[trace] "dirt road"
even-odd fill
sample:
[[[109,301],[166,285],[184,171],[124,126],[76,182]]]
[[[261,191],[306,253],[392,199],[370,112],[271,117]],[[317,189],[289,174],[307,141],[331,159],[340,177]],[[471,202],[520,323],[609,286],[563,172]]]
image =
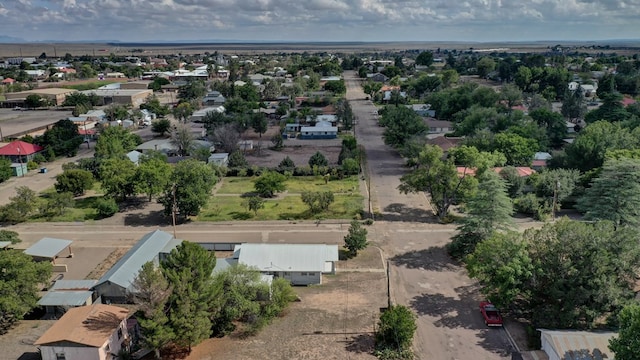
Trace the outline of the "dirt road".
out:
[[[476,286],[461,266],[452,262],[444,248],[453,232],[450,226],[429,224],[432,219],[427,199],[421,194],[401,195],[397,189],[400,178],[405,171],[402,158],[392,149],[384,144],[382,138],[383,128],[378,126],[374,114],[376,107],[366,97],[361,87],[361,80],[354,71],[347,71],[345,75],[347,95],[357,121],[356,134],[359,143],[365,146],[367,156],[372,206],[375,211],[379,211],[384,222],[378,222],[370,231],[370,238],[382,247],[390,261],[391,271],[392,297],[395,303],[410,306],[418,316],[418,328],[414,348],[419,359],[503,359],[509,357],[510,346],[504,332],[486,329],[476,308],[479,299]]]

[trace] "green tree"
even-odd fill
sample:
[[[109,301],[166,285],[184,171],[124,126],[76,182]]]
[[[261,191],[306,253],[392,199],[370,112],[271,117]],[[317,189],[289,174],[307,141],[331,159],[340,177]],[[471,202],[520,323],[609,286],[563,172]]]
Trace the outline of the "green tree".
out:
[[[537,196],[545,201],[548,208],[555,212],[560,209],[562,203],[572,195],[580,178],[580,174],[578,171],[571,169],[553,169],[540,172],[530,179],[531,181]],[[555,209],[552,208],[554,201],[556,205]]]
[[[478,176],[489,167],[504,162],[504,157],[499,155],[480,152],[475,148],[463,146],[451,153],[448,159],[444,160],[442,149],[433,145],[426,145],[416,158],[412,160],[415,165],[414,169],[401,177],[399,189],[401,193],[417,193],[422,192],[426,193],[438,219],[443,221],[448,214],[450,206],[456,202],[466,197],[477,188],[477,180],[471,175],[474,169]],[[456,164],[462,167],[463,171],[459,174]]]
[[[582,118],[585,114],[587,109],[584,98],[581,91],[577,90],[573,91],[566,90],[562,104],[561,112],[564,117],[568,119],[578,119]]]
[[[518,171],[515,167],[511,166],[507,166],[502,169],[499,174],[506,181],[507,187],[507,191],[509,195],[512,199],[517,197],[521,195],[523,191],[526,184],[526,180],[520,176]]]
[[[344,80],[340,79],[342,80],[332,81],[327,81],[324,86],[324,90],[330,91],[337,95],[339,94],[343,94],[346,92],[346,88]]]
[[[231,168],[240,168],[247,167],[248,163],[242,152],[238,150],[232,152],[229,156],[229,160],[228,165]]]
[[[158,201],[163,204],[166,215],[172,215],[174,208],[174,199],[176,209],[183,218],[198,215],[201,209],[207,202],[211,194],[212,189],[218,180],[212,167],[202,162],[192,159],[179,162],[175,167],[163,195]]]
[[[10,202],[2,207],[0,213],[2,220],[7,222],[14,223],[22,222],[26,220],[35,213],[39,206],[39,200],[36,192],[25,186],[20,186],[16,188],[16,196],[9,198]]]
[[[414,62],[418,65],[426,66],[430,66],[433,62],[433,53],[430,51],[424,51],[419,54]]]
[[[393,305],[381,314],[379,319],[378,328],[375,335],[376,347],[376,351],[382,351],[389,350],[400,354],[411,351],[411,345],[417,328],[416,317],[407,306],[399,305]]]
[[[108,158],[101,162],[99,170],[101,185],[104,190],[106,195],[120,200],[121,201],[125,201],[127,197],[136,194],[136,183],[135,179],[136,171],[136,166],[129,159],[119,158]]]
[[[328,210],[329,206],[334,202],[334,195],[332,191],[314,192],[310,191],[306,191],[301,194],[301,198],[302,202],[309,206],[311,214],[317,214],[324,211]]]
[[[640,159],[623,159],[617,160],[610,160],[606,161],[599,176],[593,180],[590,187],[586,190],[584,196],[580,198],[577,205],[578,209],[585,213],[585,220],[610,220],[617,226],[631,226],[638,227],[640,223]]]
[[[363,84],[363,91],[370,96],[371,99],[373,99],[376,93],[382,88],[383,84],[378,82],[368,81]]]
[[[277,168],[279,172],[280,171],[283,172],[288,171],[292,172],[294,171],[296,166],[292,159],[288,156],[286,156],[279,164]]]
[[[260,209],[264,208],[264,199],[258,196],[250,196],[246,201],[246,205],[249,211],[253,211],[256,216],[258,214],[257,213]]]
[[[0,242],[9,242],[12,244],[16,244],[21,242],[21,240],[18,233],[14,231],[1,229],[3,230],[0,230]]]
[[[156,359],[161,359],[161,350],[168,345],[174,338],[174,331],[169,325],[169,320],[166,314],[169,298],[172,292],[172,288],[168,281],[159,268],[157,268],[153,262],[148,262],[144,264],[131,285],[131,296],[133,301],[138,307],[142,314],[138,318],[141,329],[143,343],[150,349],[154,350]]]
[[[179,104],[174,108],[173,107],[172,113],[177,120],[186,123],[186,122],[192,114],[193,114],[194,110],[190,102],[183,102]]]
[[[348,233],[344,238],[345,246],[349,251],[349,256],[353,257],[357,256],[358,251],[362,250],[366,248],[368,244],[367,237],[368,232],[367,229],[363,228],[360,222],[356,220],[352,220],[349,228]]]
[[[531,163],[536,152],[539,150],[537,141],[533,139],[523,137],[513,133],[500,133],[495,135],[493,145],[493,150],[497,151],[505,155],[507,160],[505,164],[513,166],[529,166]]]
[[[309,166],[313,168],[315,166],[321,167],[328,166],[328,161],[324,155],[319,151],[318,151],[313,155],[311,156],[308,162]]]
[[[467,212],[458,229],[458,233],[453,237],[448,249],[452,256],[457,258],[461,258],[473,252],[477,244],[491,237],[494,233],[506,231],[512,228],[514,224],[512,219],[513,205],[508,195],[506,182],[494,171],[486,171],[481,176],[476,194],[467,202],[466,206]]]
[[[153,197],[161,193],[167,186],[171,176],[172,168],[164,159],[156,158],[149,158],[143,157],[143,159],[135,170],[135,183],[138,188],[137,191],[148,195],[148,200],[151,201]]]
[[[146,109],[155,114],[159,117],[163,117],[167,115],[170,111],[168,105],[162,105],[159,100],[157,96],[151,94],[145,101],[144,103],[140,105],[140,109],[142,110]],[[166,79],[162,78],[155,78],[157,79],[161,79],[168,84],[170,82]],[[156,83],[155,79],[153,83]]]
[[[551,109],[543,108],[539,108],[529,112],[529,116],[540,126],[544,128],[553,148],[560,148],[563,144],[568,132],[565,119],[563,118],[561,114],[551,111]]]
[[[95,152],[94,156],[97,160],[101,160],[111,158],[124,158],[127,153],[135,149],[138,145],[142,143],[142,139],[138,135],[133,133],[126,128],[113,126],[115,127],[108,127],[103,130],[98,138],[95,148]]]
[[[194,81],[190,81],[186,84],[179,87],[178,92],[178,97],[183,100],[187,101],[187,103],[192,100],[195,100],[202,97],[206,94],[206,87],[203,81],[199,80]]]
[[[95,204],[95,208],[99,217],[104,218],[111,217],[119,211],[119,207],[114,198],[107,197],[107,198],[103,197],[98,199]]]
[[[52,150],[55,156],[74,156],[77,152],[78,147],[83,143],[84,139],[79,133],[76,124],[70,120],[64,119],[57,122],[40,137],[35,138],[35,143],[44,147]]]
[[[48,262],[35,262],[29,255],[24,254],[22,250],[6,250],[0,252],[0,333],[5,333],[8,329],[11,326],[37,305],[41,288],[41,284],[47,283],[51,277],[52,265]]]
[[[495,61],[490,57],[486,56],[484,57],[483,57],[476,63],[476,67],[477,71],[479,77],[484,78],[495,69],[496,65]]]
[[[124,120],[128,118],[129,117],[129,113],[127,108],[123,105],[112,104],[105,108],[104,110],[106,118],[110,121]]]
[[[256,133],[258,133],[260,138],[261,138],[262,134],[266,132],[268,129],[268,122],[265,116],[261,113],[255,113],[251,118],[251,125]]]
[[[151,125],[151,131],[154,133],[158,134],[159,136],[163,136],[171,131],[171,123],[169,119],[158,119],[154,121],[153,121]]]
[[[41,211],[42,215],[49,217],[59,216],[64,214],[67,209],[73,207],[75,203],[73,194],[69,192],[56,192],[49,194],[47,200],[42,204]]]
[[[93,175],[90,171],[79,169],[66,169],[60,174],[56,176],[56,182],[54,185],[57,192],[68,192],[76,196],[80,196],[84,194],[86,190],[91,189],[94,183],[94,179]]]
[[[256,193],[265,198],[269,198],[274,196],[276,192],[281,192],[286,190],[285,182],[287,177],[275,171],[268,171],[263,173],[260,177],[254,180],[254,186]]]
[[[7,159],[3,158],[0,158],[0,183],[4,182],[9,179],[10,179],[13,174],[13,172],[11,166],[11,161]]]
[[[617,336],[609,340],[609,348],[615,353],[615,359],[622,360],[636,360],[640,351],[640,337],[637,336],[640,332],[640,305],[636,304],[631,304],[624,307],[618,315],[619,329]]]
[[[380,119],[380,124],[386,127],[383,134],[384,143],[396,148],[402,148],[407,141],[413,136],[417,136],[423,134],[427,131],[426,125],[420,116],[416,114],[413,110],[403,106],[401,107],[397,107],[387,106]]]
[[[522,91],[512,84],[509,84],[502,87],[500,91],[501,100],[503,100],[509,110],[514,106],[515,106],[521,101],[523,96]]]
[[[25,106],[30,109],[40,108],[43,104],[43,98],[39,95],[35,94],[31,94],[26,97],[25,102]]]
[[[175,334],[175,341],[178,345],[188,347],[190,352],[192,346],[210,337],[212,327],[211,312],[215,305],[216,299],[220,294],[220,289],[215,285],[211,275],[216,263],[215,254],[206,250],[198,244],[184,241],[173,250],[161,264],[162,272],[173,289],[168,301],[169,315],[169,323]]]

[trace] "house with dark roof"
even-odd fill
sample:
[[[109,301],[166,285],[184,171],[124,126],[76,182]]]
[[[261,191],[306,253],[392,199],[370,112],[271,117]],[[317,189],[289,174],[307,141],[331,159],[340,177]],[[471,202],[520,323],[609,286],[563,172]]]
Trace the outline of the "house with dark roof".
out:
[[[109,360],[117,358],[121,349],[128,350],[129,342],[129,335],[127,331],[127,321],[129,310],[111,305],[95,304],[91,306],[84,306],[70,309],[57,321],[34,343],[39,348],[42,360]]]
[[[15,140],[0,148],[0,156],[5,157],[13,163],[21,163],[25,164],[29,161],[33,160],[36,154],[37,154],[45,149],[43,147],[35,144],[31,144],[20,140]]]
[[[132,284],[144,264],[151,261],[158,265],[162,257],[169,253],[182,242],[178,240],[168,233],[160,230],[156,230],[145,235],[108,271],[104,274],[92,288],[98,297],[102,297],[103,303],[126,303],[129,295],[133,292]]]
[[[452,148],[454,148],[458,146],[462,143],[463,139],[462,137],[452,137],[438,136],[427,140],[427,144],[437,146],[441,148],[445,154]]]

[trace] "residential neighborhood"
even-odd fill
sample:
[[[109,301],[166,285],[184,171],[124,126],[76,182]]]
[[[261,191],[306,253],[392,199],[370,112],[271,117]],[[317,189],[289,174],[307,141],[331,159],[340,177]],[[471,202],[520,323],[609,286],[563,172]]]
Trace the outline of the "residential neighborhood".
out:
[[[165,53],[123,47],[104,54],[17,54],[0,60],[0,345],[12,359],[269,359],[273,358],[434,359],[622,359],[630,329],[640,324],[639,161],[639,47],[611,48],[561,45],[533,50],[430,46],[382,51],[365,48],[263,52],[195,45],[193,49]]]

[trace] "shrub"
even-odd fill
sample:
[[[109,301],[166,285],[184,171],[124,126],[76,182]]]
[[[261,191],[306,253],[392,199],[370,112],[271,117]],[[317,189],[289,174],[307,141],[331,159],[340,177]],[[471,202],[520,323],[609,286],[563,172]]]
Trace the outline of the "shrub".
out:
[[[326,158],[322,153],[318,151],[313,155],[310,158],[308,163],[311,168],[313,168],[317,166],[320,167],[324,167],[328,166],[328,162]]]
[[[29,171],[34,170],[37,168],[38,168],[38,164],[34,161],[28,161],[27,164],[27,168]]]
[[[39,153],[34,156],[33,161],[34,161],[38,164],[42,164],[42,163],[46,162],[46,160],[44,156],[41,154]]]
[[[102,198],[95,202],[95,207],[97,211],[99,216],[103,218],[110,217],[119,211],[119,207],[114,198]]]

